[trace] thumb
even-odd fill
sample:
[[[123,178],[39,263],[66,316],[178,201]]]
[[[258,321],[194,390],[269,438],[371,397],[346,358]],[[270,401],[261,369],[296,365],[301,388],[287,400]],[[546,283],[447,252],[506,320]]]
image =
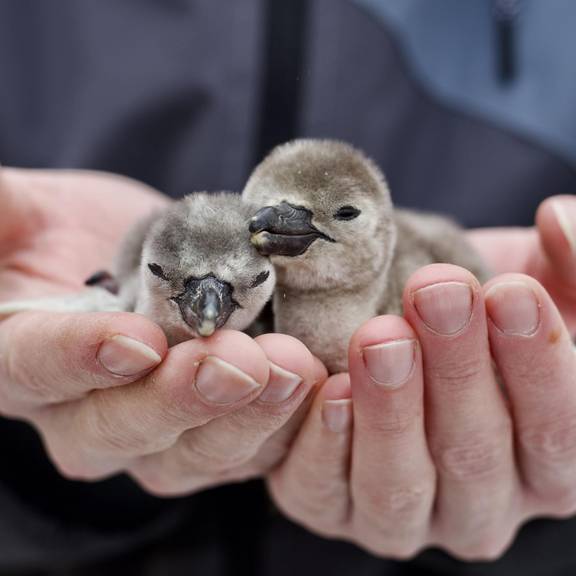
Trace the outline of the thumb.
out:
[[[548,198],[540,204],[536,216],[536,222],[542,246],[554,273],[567,283],[568,287],[573,289],[576,285],[576,236],[576,196],[560,195]]]
[[[42,405],[79,399],[93,390],[116,386],[135,381],[159,364],[167,351],[166,339],[161,329],[145,317],[130,313],[79,313],[69,314],[33,311],[16,314],[0,323],[0,408],[12,414]]]

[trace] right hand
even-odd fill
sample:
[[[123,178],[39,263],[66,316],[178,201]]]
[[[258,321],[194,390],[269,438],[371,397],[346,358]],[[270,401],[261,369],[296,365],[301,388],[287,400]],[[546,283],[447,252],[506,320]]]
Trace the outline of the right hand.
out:
[[[325,376],[324,370],[301,343],[285,335],[264,335],[255,341],[240,332],[220,331],[210,338],[187,341],[169,350],[162,330],[147,318],[131,313],[69,314],[27,311],[0,321],[0,413],[6,417],[23,419],[33,425],[43,438],[49,457],[63,475],[72,479],[96,480],[125,471],[149,491],[161,495],[190,493],[209,486],[264,474],[284,456],[313,384]],[[107,268],[119,241],[134,221],[166,203],[166,199],[144,185],[121,177],[87,172],[31,171],[4,169],[0,171],[0,301],[47,296],[81,289],[83,279],[96,269]]]

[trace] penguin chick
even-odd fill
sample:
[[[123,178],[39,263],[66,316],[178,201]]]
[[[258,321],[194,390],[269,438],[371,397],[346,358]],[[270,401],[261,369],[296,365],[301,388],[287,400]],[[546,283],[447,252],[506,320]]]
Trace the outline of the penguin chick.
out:
[[[105,311],[116,310],[133,311],[145,315],[162,327],[171,345],[199,336],[208,336],[221,327],[242,330],[250,325],[272,295],[275,279],[274,269],[268,258],[259,254],[249,241],[248,222],[255,209],[246,204],[236,193],[194,193],[139,222],[126,236],[119,249],[114,267],[114,274],[96,273],[87,282],[91,287],[80,294],[56,298],[0,304],[0,316],[32,308],[59,311]],[[111,287],[118,291],[118,295],[110,293]]]
[[[465,239],[462,230],[448,219],[434,215],[394,209],[384,176],[374,163],[359,151],[342,142],[325,140],[297,140],[275,148],[254,170],[243,192],[244,200],[260,207],[250,222],[251,240],[261,254],[270,256],[277,273],[277,286],[274,298],[275,329],[299,338],[323,361],[331,373],[347,370],[347,346],[353,333],[365,320],[380,314],[402,314],[402,290],[408,277],[419,267],[436,262],[449,262],[468,268],[483,281],[486,271],[479,257]]]
[[[148,224],[150,230],[137,230],[135,236],[144,236],[144,241],[140,243],[129,237],[118,261],[118,278],[122,287],[119,294],[128,307],[155,320],[164,328],[171,344],[197,336],[209,336],[217,329],[224,327],[239,330],[247,328],[255,319],[272,295],[275,281],[275,270],[268,258],[262,256],[249,242],[248,222],[255,209],[245,203],[239,195],[230,193],[209,194],[197,193],[188,196],[165,211],[159,219]]]

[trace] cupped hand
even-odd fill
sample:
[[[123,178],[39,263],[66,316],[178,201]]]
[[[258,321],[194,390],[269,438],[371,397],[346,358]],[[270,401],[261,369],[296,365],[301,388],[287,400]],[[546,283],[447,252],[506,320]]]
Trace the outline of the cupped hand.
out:
[[[449,265],[433,265],[417,271],[406,285],[404,296],[405,318],[386,316],[373,319],[359,329],[350,344],[350,375],[337,375],[328,379],[319,392],[287,459],[269,477],[269,486],[276,503],[289,517],[322,535],[350,540],[381,557],[410,558],[428,546],[438,546],[467,561],[497,558],[508,548],[521,524],[535,516],[567,517],[576,513],[576,357],[566,321],[572,326],[574,298],[570,292],[572,264],[569,242],[556,219],[549,200],[539,211],[537,231],[496,231],[508,243],[497,251],[488,231],[478,235],[490,240],[483,253],[501,256],[493,268],[503,273],[507,265],[526,272],[530,269],[554,292],[556,303],[540,282],[526,275],[515,273],[500,274],[482,287],[468,271]],[[571,268],[558,270],[558,262]],[[576,217],[567,221],[576,226]]]
[[[12,316],[0,322],[0,413],[7,417],[24,419],[39,431],[54,465],[68,478],[90,480],[126,471],[150,492],[163,495],[182,494],[224,482],[240,480],[264,473],[284,455],[314,382],[325,373],[302,344],[287,336],[267,335],[254,340],[239,332],[222,331],[209,338],[185,342],[169,350],[162,330],[144,316],[127,313],[70,314],[29,312]],[[80,290],[84,278],[98,268],[107,268],[121,237],[135,220],[166,204],[167,200],[142,184],[116,176],[83,172],[5,170],[0,171],[0,301]]]

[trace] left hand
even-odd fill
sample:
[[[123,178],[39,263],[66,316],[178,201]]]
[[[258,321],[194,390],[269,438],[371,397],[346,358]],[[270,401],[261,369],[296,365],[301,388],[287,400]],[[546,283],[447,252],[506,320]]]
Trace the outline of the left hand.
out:
[[[325,371],[300,342],[286,335],[266,334],[255,340],[235,331],[222,331],[207,339],[194,339],[168,349],[162,329],[141,315],[132,313],[64,313],[32,311],[11,316],[0,321],[0,416],[25,420],[41,434],[49,458],[62,475],[75,480],[95,480],[120,472],[128,473],[148,491],[160,495],[179,495],[264,474],[283,457],[308,403],[308,394],[316,379],[325,380]],[[73,292],[83,288],[82,280],[95,270],[108,266],[120,239],[132,223],[169,202],[164,196],[137,181],[109,174],[81,171],[37,171],[2,168],[0,172],[0,301]],[[9,469],[14,463],[2,459],[2,468]]]
[[[322,535],[347,539],[378,555],[408,559],[427,546],[439,546],[466,560],[499,558],[526,519],[536,516],[568,517],[576,512],[576,362],[571,335],[576,329],[576,258],[550,204],[558,200],[567,214],[563,227],[576,226],[576,211],[573,198],[550,199],[540,207],[536,229],[473,232],[474,241],[500,274],[482,288],[469,272],[451,265],[431,265],[416,272],[406,285],[404,296],[405,319],[392,316],[373,318],[358,330],[350,344],[350,375],[331,376],[321,389],[287,459],[268,479],[276,503],[290,517]],[[496,379],[491,360],[496,363],[501,382]]]

